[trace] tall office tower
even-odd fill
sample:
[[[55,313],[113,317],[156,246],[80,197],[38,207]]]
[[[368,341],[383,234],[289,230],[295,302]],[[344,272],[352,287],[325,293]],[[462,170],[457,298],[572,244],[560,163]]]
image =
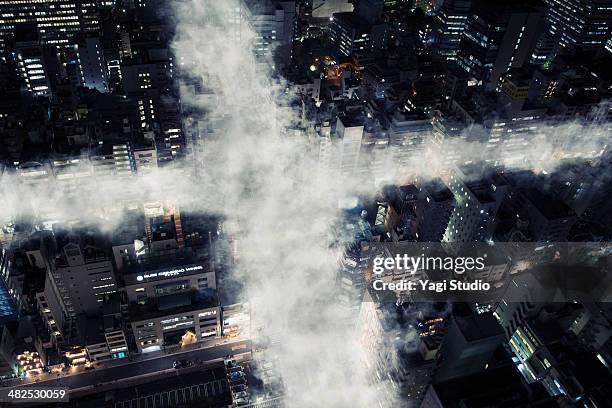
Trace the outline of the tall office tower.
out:
[[[369,27],[366,21],[352,13],[336,13],[331,17],[332,19],[330,26],[330,40],[337,56],[347,57],[352,55],[356,52],[364,53],[368,51],[371,41]]]
[[[96,37],[86,37],[78,42],[74,47],[78,58],[79,78],[79,84],[85,87],[98,90],[100,92],[108,92],[107,67],[104,58],[104,54],[100,44],[100,39]]]
[[[548,6],[547,15],[550,33],[558,39],[560,46],[575,50],[602,48],[609,36],[612,22],[612,0],[544,0]]]
[[[402,177],[409,177],[411,173],[415,171],[421,163],[426,142],[431,136],[431,121],[423,112],[407,101],[405,105],[399,108],[389,115],[389,125],[388,130],[390,151],[393,156],[393,162],[397,167],[397,176]]]
[[[366,20],[360,16],[353,13],[338,13],[333,15],[333,19],[330,25],[330,40],[335,53],[339,57],[346,57],[374,53],[385,49],[388,35],[388,30],[386,24],[371,24]]]
[[[482,170],[476,165],[457,167],[452,173],[447,185],[454,195],[456,204],[443,237],[443,242],[457,242],[484,241],[491,238],[495,224],[497,213],[508,188],[508,183],[495,175],[488,177],[484,175]]]
[[[58,247],[58,252],[51,263],[50,273],[62,296],[68,311],[77,314],[81,313],[96,314],[101,310],[103,298],[107,294],[115,292],[117,288],[112,263],[104,243],[99,241],[92,234],[61,231],[56,234],[56,239]]]
[[[338,263],[338,274],[339,286],[338,299],[343,307],[358,311],[366,291],[365,278],[369,256],[369,241],[372,241],[372,232],[370,224],[362,216],[351,213],[354,209],[343,208],[342,222],[332,227],[331,234],[339,245],[335,245],[332,252]]]
[[[18,70],[27,90],[36,96],[50,96],[51,92],[51,88],[50,77],[48,68],[53,65],[44,55],[50,56],[41,45],[36,41],[21,41],[15,44],[15,57]]]
[[[312,0],[296,0],[295,5],[295,17],[293,33],[293,42],[300,41],[308,37],[309,28],[313,7]]]
[[[64,230],[58,230],[54,228],[55,244],[44,250],[47,255],[47,272],[43,291],[36,293],[38,305],[49,330],[55,342],[61,343],[65,341],[69,342],[78,335],[78,316],[96,315],[102,311],[105,296],[117,291],[117,286],[110,254],[110,246],[95,237],[92,232],[85,230],[72,231]]]
[[[436,47],[435,48],[439,55],[447,60],[455,60],[466,24],[472,1],[473,0],[446,0],[436,12],[434,23],[434,35]]]
[[[0,0],[0,51],[6,50],[14,34],[15,30],[20,24],[29,23],[34,24],[44,44],[54,44],[60,46],[69,45],[74,35],[79,32],[97,32],[99,28],[97,4],[95,0]]]
[[[435,375],[435,381],[439,382],[476,373],[485,370],[495,351],[502,343],[505,334],[491,312],[477,314],[466,303],[454,303],[451,316],[451,322],[440,349],[440,364]]]
[[[362,141],[364,134],[364,118],[360,115],[348,114],[343,116],[338,116],[336,127],[336,133],[339,139],[339,149],[338,164],[342,175],[349,176],[355,174],[358,169]]]
[[[295,1],[278,1],[266,0],[262,1],[246,0],[246,12],[241,12],[238,17],[241,24],[247,24],[255,31],[256,37],[253,45],[254,49],[254,54],[258,57],[264,57],[273,56],[276,66],[280,67],[290,62],[292,55],[292,41],[294,36],[295,20]]]
[[[530,59],[530,63],[534,65],[539,65],[547,68],[551,64],[559,49],[559,39],[557,33],[550,32],[550,29],[546,29],[544,33],[543,32],[537,41],[531,56]]]
[[[417,218],[417,222],[418,240],[425,242],[440,242],[444,233],[452,212],[454,203],[454,198],[452,192],[444,185],[440,179],[434,179],[422,184],[419,189],[419,197],[415,206],[415,211]]]
[[[522,1],[518,2],[506,0],[492,2],[483,0],[474,1],[472,9],[467,21],[464,33],[457,56],[458,63],[468,74],[491,90],[496,88],[501,74],[512,68],[522,67],[529,59],[542,30],[544,17],[539,3],[531,1]]]

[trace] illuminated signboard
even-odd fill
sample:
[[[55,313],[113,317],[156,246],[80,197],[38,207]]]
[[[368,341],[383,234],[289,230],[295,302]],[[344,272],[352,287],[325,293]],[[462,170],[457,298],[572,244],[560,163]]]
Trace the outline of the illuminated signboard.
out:
[[[158,272],[154,272],[142,275],[139,275],[135,278],[140,282],[146,280],[157,278],[166,278],[180,275],[185,273],[203,270],[205,268],[201,265],[196,265],[187,267],[171,269]]]

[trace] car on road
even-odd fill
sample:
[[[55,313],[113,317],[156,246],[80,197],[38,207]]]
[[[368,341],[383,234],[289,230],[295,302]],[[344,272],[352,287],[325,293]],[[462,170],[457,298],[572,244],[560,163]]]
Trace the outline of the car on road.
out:
[[[182,368],[184,368],[193,365],[193,362],[182,359],[183,360],[178,360],[173,362],[173,368],[177,369]]]
[[[237,379],[230,379],[230,382],[231,386],[240,385],[246,385],[246,381],[244,378],[241,378]]]
[[[238,365],[232,367],[227,369],[227,371],[228,373],[241,372],[243,371],[243,367]]]
[[[223,361],[225,362],[224,363],[227,368],[232,367],[236,365],[236,361],[233,359],[227,359]]]
[[[245,384],[241,384],[239,385],[232,385],[231,388],[232,392],[239,392],[244,391],[248,388],[247,387]]]
[[[238,406],[241,406],[249,404],[249,400],[246,398],[240,398],[235,400],[235,404]]]
[[[229,376],[231,381],[235,381],[244,378],[244,373],[240,372],[234,372],[236,373],[231,373]]]
[[[234,392],[234,398],[244,398],[248,397],[248,393],[245,391]]]

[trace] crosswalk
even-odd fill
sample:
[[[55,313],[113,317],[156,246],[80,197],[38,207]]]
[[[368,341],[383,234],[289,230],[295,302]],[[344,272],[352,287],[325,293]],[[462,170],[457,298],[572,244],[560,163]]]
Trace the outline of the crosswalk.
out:
[[[197,399],[217,395],[228,391],[228,385],[226,380],[216,380],[209,382],[203,383],[165,391],[117,402],[115,402],[115,408],[166,408],[175,407],[180,404],[184,404]]]

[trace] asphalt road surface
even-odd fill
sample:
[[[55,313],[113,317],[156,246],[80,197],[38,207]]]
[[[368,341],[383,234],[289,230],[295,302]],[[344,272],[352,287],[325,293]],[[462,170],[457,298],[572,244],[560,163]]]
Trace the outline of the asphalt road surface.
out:
[[[35,387],[67,387],[72,390],[98,384],[109,383],[116,383],[119,388],[122,380],[145,375],[171,369],[174,361],[181,360],[198,361],[196,360],[208,361],[226,357],[228,355],[243,353],[249,351],[251,347],[250,339],[226,344],[222,344],[208,348],[194,350],[181,353],[177,353],[161,356],[155,359],[133,362],[118,366],[106,368],[98,368],[73,375],[43,380],[31,383],[16,385],[24,387],[30,386]]]

